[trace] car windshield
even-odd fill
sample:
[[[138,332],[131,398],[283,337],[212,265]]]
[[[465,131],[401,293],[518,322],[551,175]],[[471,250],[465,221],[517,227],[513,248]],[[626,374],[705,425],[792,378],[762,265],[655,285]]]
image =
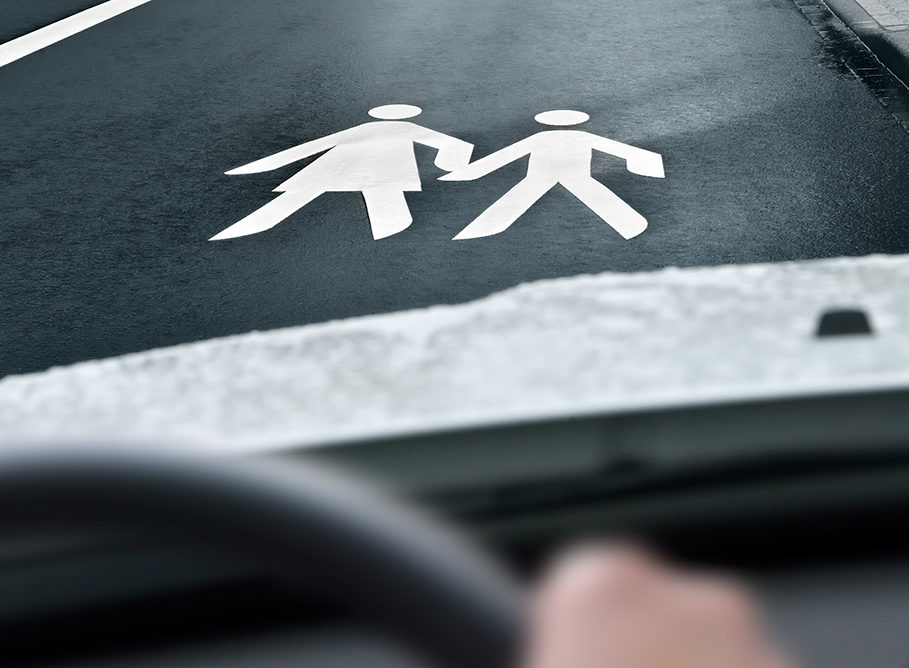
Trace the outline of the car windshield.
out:
[[[630,0],[421,2],[178,0],[38,0],[0,6],[0,430],[7,435],[122,435],[216,443],[215,449],[295,447],[596,415],[901,389],[909,379],[907,286],[909,241],[909,107],[906,2],[782,0]]]

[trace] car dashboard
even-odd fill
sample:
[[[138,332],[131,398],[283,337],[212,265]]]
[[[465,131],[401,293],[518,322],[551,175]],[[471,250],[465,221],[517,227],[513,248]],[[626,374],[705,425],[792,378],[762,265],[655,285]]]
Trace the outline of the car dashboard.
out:
[[[592,536],[634,536],[687,563],[719,566],[746,577],[762,600],[779,635],[805,666],[895,668],[909,659],[905,620],[909,618],[909,545],[904,521],[909,507],[909,464],[899,407],[905,399],[900,391],[669,409],[500,426],[260,455],[269,459],[317,461],[379,483],[456,526],[501,557],[529,581],[550,552],[569,541]],[[252,565],[204,546],[135,535],[77,532],[8,537],[0,547],[0,648],[4,665],[193,666],[201,665],[424,666],[426,662],[317,590],[304,594],[268,579]]]

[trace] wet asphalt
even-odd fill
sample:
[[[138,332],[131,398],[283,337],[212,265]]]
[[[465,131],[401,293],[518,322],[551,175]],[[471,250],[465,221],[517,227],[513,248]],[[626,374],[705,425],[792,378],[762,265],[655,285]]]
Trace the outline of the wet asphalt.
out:
[[[335,0],[331,1],[153,0],[148,4],[0,69],[0,376],[224,335],[474,299],[527,281],[588,273],[909,252],[909,135],[791,0],[636,0],[557,2],[538,0]],[[667,176],[662,180],[633,175],[615,158],[596,156],[592,174],[649,219],[647,231],[627,242],[561,188],[551,191],[502,235],[455,242],[450,239],[523,176],[526,159],[474,182],[439,182],[431,149],[417,147],[424,191],[407,194],[414,225],[394,237],[373,241],[361,196],[354,193],[327,193],[269,232],[216,243],[206,239],[274,198],[273,189],[307,162],[260,174],[227,177],[226,169],[364,122],[372,106],[399,102],[422,106],[421,124],[474,143],[478,158],[538,131],[536,112],[569,107],[591,114],[585,130],[663,154]],[[0,6],[0,39],[10,39],[94,3],[44,1]]]

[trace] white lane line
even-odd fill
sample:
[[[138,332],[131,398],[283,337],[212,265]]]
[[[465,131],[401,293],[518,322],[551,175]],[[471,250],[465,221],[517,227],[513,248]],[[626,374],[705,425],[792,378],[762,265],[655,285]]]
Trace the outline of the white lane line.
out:
[[[98,5],[0,45],[0,68],[33,53],[146,3],[152,0],[109,0]]]

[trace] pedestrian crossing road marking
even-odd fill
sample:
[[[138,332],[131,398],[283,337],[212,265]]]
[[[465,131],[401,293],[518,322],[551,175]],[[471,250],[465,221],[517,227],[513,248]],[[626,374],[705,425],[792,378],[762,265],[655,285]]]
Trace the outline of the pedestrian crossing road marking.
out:
[[[465,181],[478,179],[522,157],[530,155],[526,177],[483,212],[453,239],[460,240],[490,236],[503,232],[556,184],[564,187],[627,240],[646,230],[647,220],[590,174],[593,149],[625,159],[629,172],[656,178],[665,177],[662,155],[576,129],[544,130],[471,163],[472,144],[405,120],[419,115],[422,110],[414,105],[394,104],[373,108],[367,113],[377,120],[293,147],[226,172],[230,175],[249,174],[274,170],[318,154],[324,154],[275,189],[280,196],[212,237],[210,241],[240,237],[269,230],[325,192],[360,192],[364,198],[374,240],[391,236],[408,228],[413,223],[404,193],[422,190],[414,149],[414,142],[437,149],[436,166],[448,172],[441,181]],[[572,110],[556,110],[539,113],[534,119],[544,125],[562,127],[578,125],[590,119],[586,113]]]

